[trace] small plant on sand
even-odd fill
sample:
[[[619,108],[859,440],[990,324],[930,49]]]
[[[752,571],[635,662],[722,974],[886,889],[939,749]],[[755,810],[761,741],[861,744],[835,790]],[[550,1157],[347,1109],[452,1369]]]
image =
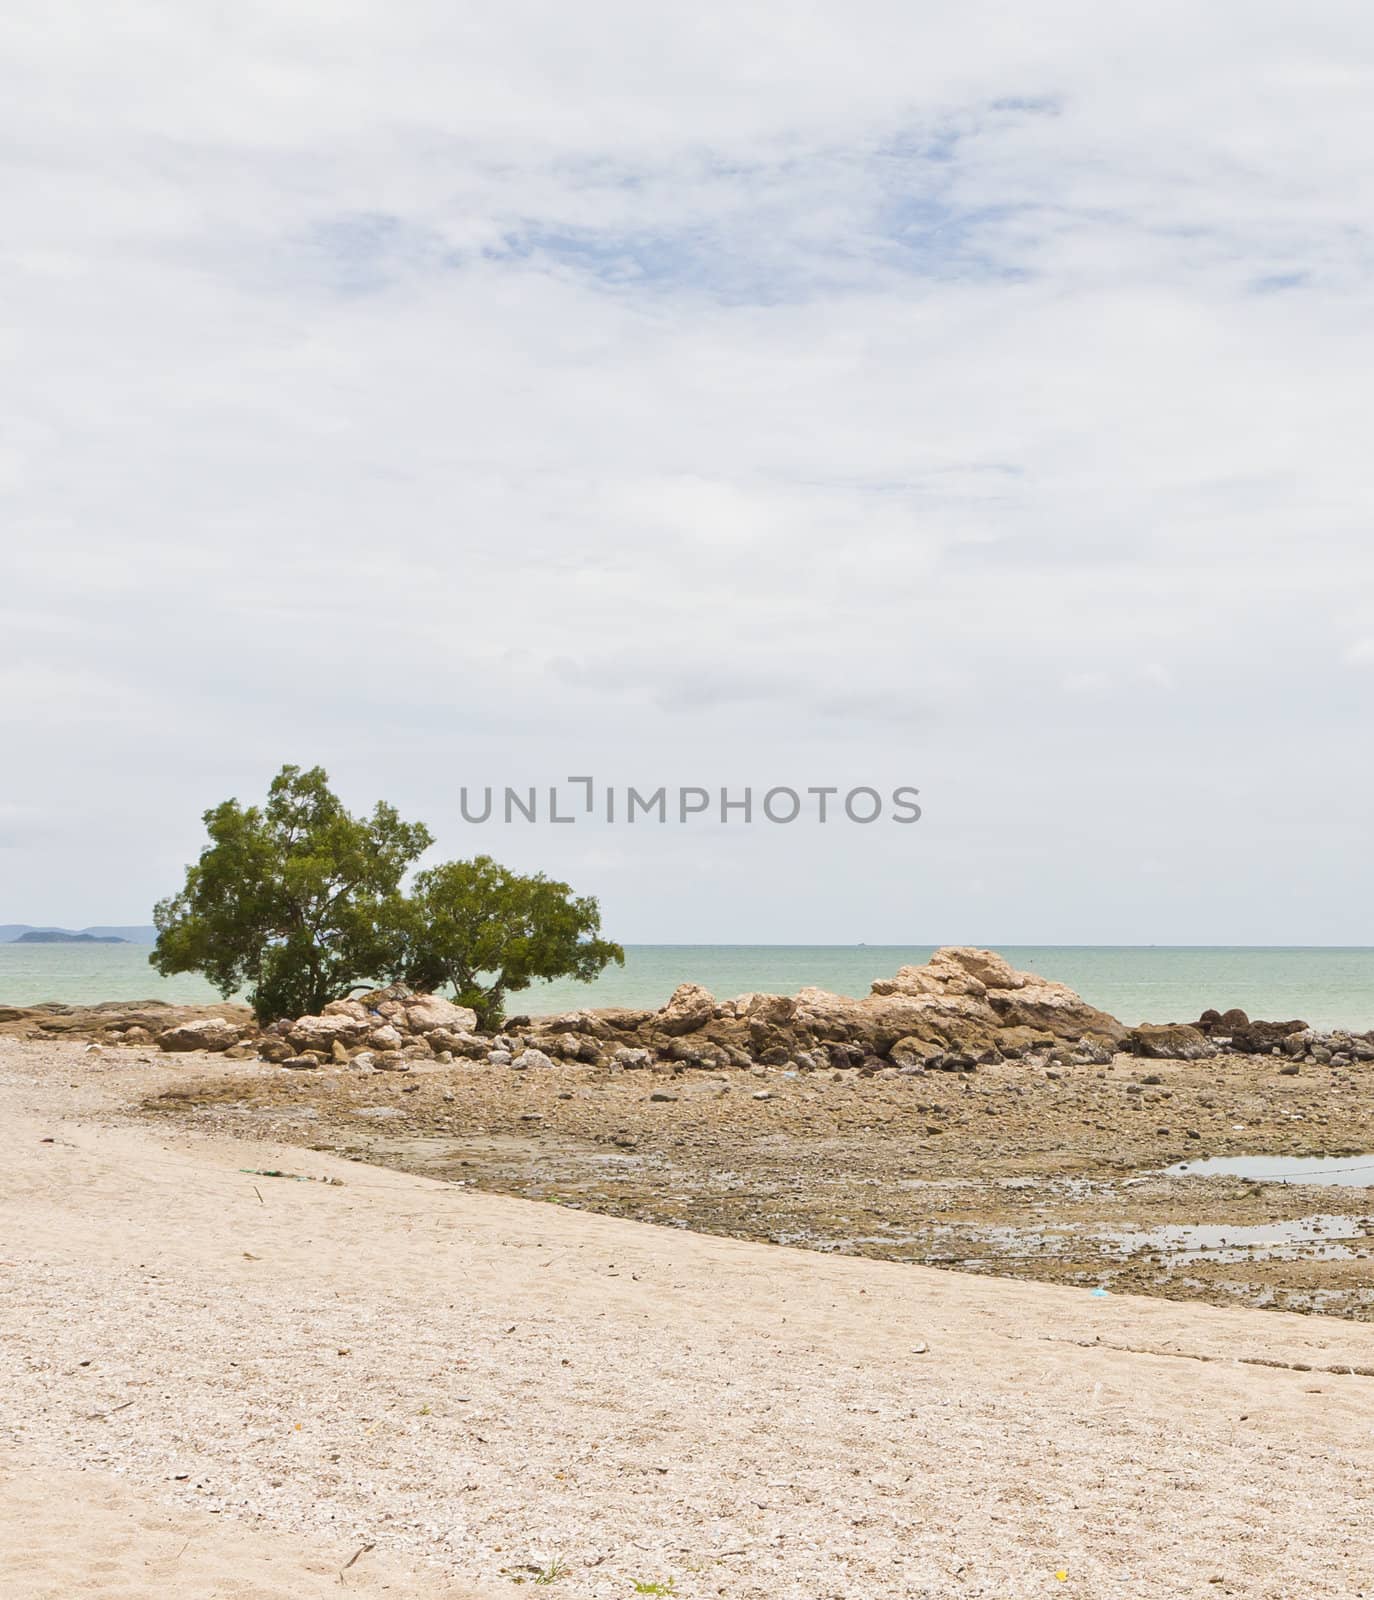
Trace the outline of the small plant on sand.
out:
[[[548,1566],[538,1570],[532,1581],[536,1585],[548,1585],[567,1575],[569,1569],[565,1563],[556,1557]]]
[[[641,1595],[660,1596],[670,1596],[675,1594],[675,1580],[671,1577],[665,1581],[636,1580],[634,1584],[634,1593]]]

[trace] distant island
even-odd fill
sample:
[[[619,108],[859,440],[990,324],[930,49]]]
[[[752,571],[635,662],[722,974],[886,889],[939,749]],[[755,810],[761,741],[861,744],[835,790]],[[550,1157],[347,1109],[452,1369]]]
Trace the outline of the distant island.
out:
[[[20,923],[0,924],[0,947],[9,944],[113,944],[152,945],[157,937],[156,927],[137,925],[92,925],[80,928]]]

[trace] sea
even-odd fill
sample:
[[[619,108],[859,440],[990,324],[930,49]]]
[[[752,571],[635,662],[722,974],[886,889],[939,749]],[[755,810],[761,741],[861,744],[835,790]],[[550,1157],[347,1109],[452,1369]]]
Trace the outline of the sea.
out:
[[[1093,1004],[1128,1023],[1194,1020],[1203,1009],[1240,1007],[1253,1017],[1277,1020],[1301,1019],[1316,1027],[1374,1028],[1374,948],[1291,947],[997,946],[1013,965],[1068,984]],[[853,996],[866,994],[873,980],[929,959],[934,946],[846,945],[627,945],[624,967],[611,967],[592,983],[540,983],[509,998],[511,1013],[549,1013],[585,1006],[660,1006],[680,982],[697,982],[721,998],[752,991],[790,994],[806,984]],[[180,1003],[206,1002],[221,998],[207,983],[192,974],[163,979],[148,965],[149,948],[135,944],[29,945],[0,943],[0,1003],[15,1005],[157,999]]]

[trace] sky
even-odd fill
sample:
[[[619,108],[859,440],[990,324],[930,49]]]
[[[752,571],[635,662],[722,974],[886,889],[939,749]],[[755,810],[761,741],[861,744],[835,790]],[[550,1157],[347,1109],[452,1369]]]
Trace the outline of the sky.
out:
[[[1374,12],[1364,3],[887,3],[752,5],[311,3],[78,6],[7,7],[0,34],[0,919],[75,924],[143,921],[202,845],[201,812],[229,795],[255,801],[281,763],[324,764],[351,807],[388,799],[437,834],[433,860],[485,852],[599,896],[607,933],[628,942],[1374,943],[1374,472]],[[670,823],[466,824],[459,792],[563,783],[574,774],[614,788],[918,787],[920,823]]]

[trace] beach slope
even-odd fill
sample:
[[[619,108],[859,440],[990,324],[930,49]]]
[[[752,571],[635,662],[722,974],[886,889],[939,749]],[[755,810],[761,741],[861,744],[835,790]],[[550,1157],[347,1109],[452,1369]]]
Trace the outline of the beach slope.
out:
[[[1374,1586],[1366,1510],[1374,1453],[1374,1329],[1348,1322],[1123,1297],[709,1238],[490,1195],[295,1148],[223,1141],[131,1123],[86,1090],[76,1046],[53,1046],[49,1075],[0,1071],[7,1158],[0,1166],[0,1589],[8,1596],[432,1596],[501,1595],[527,1583],[575,1600],[653,1593],[752,1600],[942,1596],[1356,1596]]]

